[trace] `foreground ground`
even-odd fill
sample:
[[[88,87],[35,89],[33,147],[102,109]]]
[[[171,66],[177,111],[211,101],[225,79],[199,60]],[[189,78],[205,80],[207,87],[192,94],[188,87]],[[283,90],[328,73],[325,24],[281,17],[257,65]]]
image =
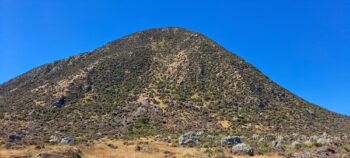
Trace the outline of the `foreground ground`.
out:
[[[326,133],[316,135],[308,136],[298,134],[286,135],[260,135],[254,134],[251,136],[238,136],[216,135],[211,135],[203,131],[199,131],[195,132],[191,131],[177,136],[173,135],[160,135],[141,137],[134,136],[117,138],[112,138],[102,137],[99,139],[84,141],[80,138],[63,137],[62,139],[53,135],[50,140],[39,143],[33,143],[27,142],[19,136],[15,135],[10,135],[6,140],[0,140],[0,158],[124,158],[159,158],[202,158],[211,157],[215,158],[246,157],[266,157],[311,158],[315,157],[320,158],[350,158],[350,143],[348,134],[342,134],[337,136],[333,136]]]
[[[186,147],[175,147],[168,143],[164,142],[160,142],[148,139],[143,139],[130,141],[120,140],[111,140],[103,139],[93,143],[90,145],[61,145],[63,144],[55,145],[35,146],[30,146],[18,149],[10,149],[0,148],[0,157],[3,158],[28,157],[63,157],[69,158],[72,157],[100,158],[145,158],[152,158],[175,157],[224,157],[252,157],[250,156],[244,156],[234,155],[228,150],[224,150],[219,153],[210,153],[206,148]],[[274,154],[269,154],[265,156],[251,156],[256,158],[281,157]]]

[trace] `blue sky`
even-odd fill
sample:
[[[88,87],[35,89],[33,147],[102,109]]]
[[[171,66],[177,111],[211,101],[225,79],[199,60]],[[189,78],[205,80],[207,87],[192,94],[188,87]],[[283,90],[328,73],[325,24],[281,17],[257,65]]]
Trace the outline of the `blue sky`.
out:
[[[282,0],[271,1],[253,0],[246,1],[240,0],[210,0],[179,0],[173,1],[155,0],[151,1],[133,0],[117,0],[111,1],[91,0],[0,0],[0,84],[37,66],[96,48],[107,42],[136,31],[154,27],[179,26],[205,34],[225,47],[254,65],[274,81],[301,97],[313,103],[342,114],[350,115],[350,1],[344,0]]]

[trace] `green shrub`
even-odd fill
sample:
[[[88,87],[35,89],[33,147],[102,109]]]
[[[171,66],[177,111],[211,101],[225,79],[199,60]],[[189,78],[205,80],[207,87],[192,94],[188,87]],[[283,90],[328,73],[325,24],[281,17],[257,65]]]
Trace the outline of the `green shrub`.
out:
[[[268,152],[270,147],[269,143],[265,142],[264,143],[262,142],[258,143],[257,146],[256,150],[257,154],[258,154],[262,155],[267,153]]]
[[[153,125],[149,123],[149,118],[142,116],[141,117],[130,125],[128,127],[128,135],[142,136],[146,136],[155,135],[159,133],[160,133],[158,129]]]

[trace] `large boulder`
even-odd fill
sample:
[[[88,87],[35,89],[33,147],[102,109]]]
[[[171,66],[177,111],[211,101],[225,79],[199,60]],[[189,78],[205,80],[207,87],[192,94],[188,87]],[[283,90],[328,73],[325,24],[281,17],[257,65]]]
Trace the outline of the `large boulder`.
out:
[[[225,137],[221,138],[221,145],[226,146],[230,146],[235,145],[243,142],[241,141],[240,137],[236,136],[227,136],[229,137]]]
[[[64,144],[69,144],[74,142],[74,139],[69,137],[64,137],[63,139],[62,137],[61,143]]]
[[[199,142],[198,137],[197,137],[195,132],[188,132],[188,133],[181,135],[178,139],[178,144],[181,145],[187,145],[191,146],[199,144]]]
[[[9,135],[8,137],[8,141],[11,142],[19,141],[22,140],[22,137],[18,135]]]
[[[242,143],[238,144],[232,147],[232,152],[235,154],[244,154],[252,156],[254,155],[254,151],[253,148],[246,144]]]

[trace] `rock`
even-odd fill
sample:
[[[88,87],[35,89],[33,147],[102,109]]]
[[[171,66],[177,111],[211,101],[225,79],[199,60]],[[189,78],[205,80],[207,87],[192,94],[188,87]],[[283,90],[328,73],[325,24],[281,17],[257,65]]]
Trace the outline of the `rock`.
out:
[[[170,157],[174,157],[175,158],[175,153],[170,151],[163,151],[163,153],[165,158]]]
[[[331,157],[334,153],[335,155],[336,151],[335,148],[329,146],[325,146],[323,147],[318,149],[316,153],[317,156],[322,157]]]
[[[273,141],[272,142],[272,147],[274,148],[278,148],[282,146],[283,138],[281,137],[277,137],[277,139]]]
[[[126,141],[122,143],[124,144],[123,145],[129,146],[130,145],[135,145],[135,142]]]
[[[149,104],[148,100],[146,99],[142,99],[140,102],[142,106],[146,106],[146,108]]]
[[[64,96],[60,96],[62,97],[57,98],[52,101],[51,105],[55,107],[60,108],[64,106],[66,97]]]
[[[349,140],[349,139],[348,135],[345,135],[341,136],[342,141],[343,141],[346,140],[344,141],[348,140]]]
[[[302,146],[300,142],[298,141],[293,141],[291,145],[291,147],[295,149],[299,149],[303,147]]]
[[[37,150],[44,149],[46,147],[43,145],[38,145],[34,148]]]
[[[254,154],[253,148],[252,148],[248,145],[243,143],[239,143],[241,144],[238,144],[232,147],[232,152],[236,154],[246,154],[251,156],[255,155]]]
[[[154,136],[155,140],[160,140],[161,139],[161,135],[158,135]]]
[[[55,134],[63,134],[59,131],[54,131]]]
[[[329,138],[329,135],[325,132],[319,137],[324,138]]]
[[[258,140],[260,142],[261,142],[265,141],[265,137],[264,139],[263,137]]]
[[[282,143],[280,140],[275,140],[273,141],[272,142],[272,147],[275,148],[281,147]]]
[[[104,135],[100,132],[99,132],[94,135],[98,138],[102,138],[103,136]]]
[[[138,145],[136,146],[135,147],[135,151],[141,151],[142,149],[142,147]]]
[[[259,140],[260,136],[256,134],[253,134],[251,138],[253,139],[251,140]]]
[[[221,145],[226,146],[236,145],[237,144],[242,143],[240,137],[236,136],[227,136],[229,137],[225,137],[221,138]]]
[[[43,153],[39,153],[39,155],[38,153],[36,157],[39,158],[62,158],[63,156],[55,154]]]
[[[135,117],[139,117],[139,116],[144,114],[146,111],[147,110],[143,107],[137,107],[137,108],[133,113],[132,115]]]
[[[26,115],[31,116],[34,114],[34,110],[31,111]]]
[[[83,156],[81,155],[83,155],[82,151],[78,148],[74,148],[76,147],[72,148],[65,152],[65,156],[67,157],[78,158],[83,158]]]
[[[8,141],[11,142],[19,141],[22,140],[22,137],[18,135],[9,135],[8,137]]]
[[[303,141],[304,141],[308,139],[308,137],[304,135],[302,135],[298,133],[293,133],[289,138],[290,141],[300,141],[298,142]]]
[[[304,141],[308,140],[308,137],[305,135],[300,135],[300,140],[298,141]]]
[[[107,146],[113,149],[117,149],[119,147],[113,144],[107,144]]]
[[[265,106],[264,102],[259,99],[257,100],[256,100],[253,102],[254,106],[258,107],[259,109],[263,109]]]
[[[323,134],[318,136],[316,135],[310,137],[310,140],[315,141],[318,143],[323,145],[332,143],[333,142],[332,137],[327,134],[328,133],[323,133]]]
[[[271,92],[275,95],[278,95],[279,94],[279,90],[275,89]]]
[[[332,142],[341,142],[342,140],[340,136],[336,136],[338,137],[333,137]]]
[[[316,141],[319,137],[315,135],[314,135],[310,137],[311,142],[312,141]]]
[[[56,136],[50,136],[49,143],[54,144],[59,142],[59,138]]]
[[[178,144],[181,145],[195,145],[199,144],[199,142],[198,138],[194,132],[189,132],[185,134],[180,136],[178,139]]]
[[[296,158],[311,158],[312,156],[312,154],[308,151],[304,151],[300,153],[293,157]]]
[[[36,158],[82,158],[82,154],[83,155],[81,150],[76,148],[72,148],[72,149],[65,150],[60,152],[54,153],[40,153],[36,155]]]
[[[328,138],[319,138],[318,140],[317,138],[317,143],[324,144],[322,145],[326,144],[330,144],[332,141],[332,139]]]
[[[82,90],[86,92],[91,91],[92,87],[91,85],[87,84],[85,85],[84,85],[82,89],[84,89]]]
[[[198,136],[201,136],[205,134],[205,132],[203,131],[200,131],[196,132],[197,137]]]
[[[62,137],[61,143],[64,144],[68,144],[73,143],[74,139],[69,137],[64,137],[63,139]]]
[[[214,139],[215,137],[211,135],[207,135],[206,138],[210,139]]]

